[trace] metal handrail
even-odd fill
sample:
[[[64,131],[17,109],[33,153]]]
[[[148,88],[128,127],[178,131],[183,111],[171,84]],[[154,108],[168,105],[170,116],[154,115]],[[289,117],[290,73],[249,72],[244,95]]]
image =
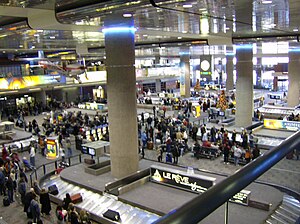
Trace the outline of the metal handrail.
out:
[[[59,160],[52,161],[48,163],[43,164],[39,166],[34,170],[30,173],[29,178],[30,176],[30,183],[32,188],[33,186],[33,180],[32,176],[35,175],[35,180],[39,179],[38,178],[37,171],[41,168],[43,167],[43,174],[45,175],[47,173],[46,166],[52,164],[54,164],[55,168],[55,170],[56,170],[58,166],[58,162],[63,161],[58,159]],[[80,164],[82,161],[82,157],[81,159],[82,155],[80,154],[77,155],[75,155],[67,158],[68,160],[68,162],[71,167],[71,165],[75,165],[78,163],[74,164],[71,164],[71,158],[79,157],[78,158]]]
[[[285,140],[278,146],[268,151],[250,163],[245,166],[236,173],[210,188],[204,193],[198,196],[187,203],[167,214],[153,223],[155,224],[179,224],[177,223],[192,224],[197,223],[202,220],[230,199],[234,195],[239,192],[267,171],[293,150],[300,148],[300,130]]]

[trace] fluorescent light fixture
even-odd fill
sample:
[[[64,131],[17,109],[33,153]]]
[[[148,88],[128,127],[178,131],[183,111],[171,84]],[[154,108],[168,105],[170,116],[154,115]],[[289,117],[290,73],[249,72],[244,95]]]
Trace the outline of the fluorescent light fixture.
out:
[[[178,39],[182,39],[182,37],[178,37]]]
[[[184,3],[183,8],[192,8],[193,7],[192,4],[185,4]]]
[[[134,33],[137,29],[133,27],[109,27],[111,28],[106,28],[102,29],[102,31],[104,34],[107,33],[113,33],[128,32],[132,32]]]
[[[187,33],[189,31],[184,31],[186,30],[182,31],[182,33]]]
[[[124,18],[128,18],[132,17],[132,14],[130,13],[124,13],[123,16]]]
[[[39,37],[39,34],[34,34],[35,37]]]
[[[294,28],[293,31],[294,32],[298,32],[299,31],[298,28]]]
[[[8,35],[4,34],[2,35],[0,35],[0,38],[6,37]]]
[[[143,37],[147,37],[149,35],[145,34],[144,33]]]
[[[40,88],[31,88],[33,89],[29,89],[29,91],[40,91],[42,89]]]
[[[20,48],[24,47],[22,46],[24,45],[19,45]]]
[[[48,38],[52,39],[55,39],[55,36],[51,36]]]
[[[42,30],[37,30],[37,32],[39,32],[40,33],[44,31]]]
[[[272,0],[263,0],[262,3],[263,4],[271,4],[272,2]]]

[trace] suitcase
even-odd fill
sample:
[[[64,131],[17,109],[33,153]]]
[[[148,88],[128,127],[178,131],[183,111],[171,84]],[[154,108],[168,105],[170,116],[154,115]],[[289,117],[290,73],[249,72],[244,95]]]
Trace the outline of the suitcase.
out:
[[[55,184],[50,186],[49,185],[48,190],[49,194],[56,195],[58,195],[59,192],[57,187]]]
[[[83,201],[82,197],[80,193],[78,193],[70,196],[71,198],[72,203],[75,204],[79,203]]]
[[[8,206],[10,205],[10,201],[8,197],[9,196],[4,196],[3,201],[3,206],[7,207]]]
[[[152,150],[153,148],[153,143],[154,142],[150,141],[148,142],[147,143],[147,149]]]
[[[119,221],[120,219],[120,214],[118,212],[108,209],[104,214],[103,212],[103,217],[107,218],[113,221]]]

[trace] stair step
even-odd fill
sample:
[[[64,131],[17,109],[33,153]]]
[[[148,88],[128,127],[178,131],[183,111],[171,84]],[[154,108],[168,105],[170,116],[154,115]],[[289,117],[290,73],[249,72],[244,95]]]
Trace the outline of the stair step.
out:
[[[297,220],[293,218],[288,215],[283,213],[283,212],[277,210],[276,209],[275,214],[283,220],[287,222],[288,223],[295,223],[296,221]]]

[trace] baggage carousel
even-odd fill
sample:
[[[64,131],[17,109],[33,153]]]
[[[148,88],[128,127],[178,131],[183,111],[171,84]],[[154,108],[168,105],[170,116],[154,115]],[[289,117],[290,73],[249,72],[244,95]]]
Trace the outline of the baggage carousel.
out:
[[[93,217],[99,217],[102,222],[107,223],[114,223],[108,220],[103,217],[103,213],[104,213],[109,209],[114,210],[119,212],[121,218],[121,222],[125,224],[129,223],[142,224],[152,223],[160,217],[153,213],[148,212],[139,208],[135,207],[120,201],[115,196],[108,194],[104,194],[102,195],[78,186],[74,185],[62,180],[59,175],[54,175],[44,181],[41,186],[42,187],[48,188],[48,186],[55,184],[58,188],[60,194],[53,196],[52,200],[58,203],[64,199],[66,193],[72,194],[79,193],[82,195],[83,201],[75,205],[80,209],[84,209],[90,213]]]

